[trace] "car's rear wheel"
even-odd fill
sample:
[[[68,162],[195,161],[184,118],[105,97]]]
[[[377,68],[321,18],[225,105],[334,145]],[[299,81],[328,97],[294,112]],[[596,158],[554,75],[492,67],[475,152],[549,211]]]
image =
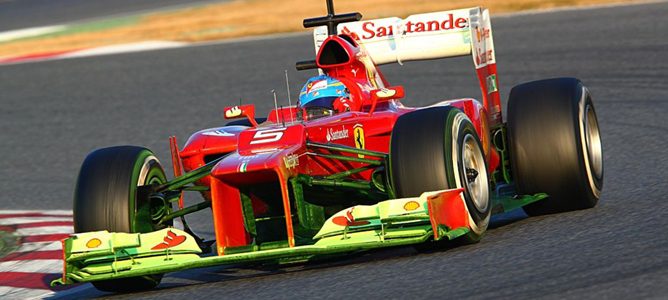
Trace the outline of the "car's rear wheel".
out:
[[[519,192],[523,194],[547,193],[550,197],[524,207],[528,215],[538,215],[590,208],[597,204],[603,185],[603,162],[601,141],[598,123],[590,94],[581,82],[574,78],[557,78],[526,83],[513,88],[509,98],[507,124],[513,176]]]
[[[402,115],[394,126],[391,138],[390,151],[390,175],[395,194],[399,198],[419,196],[422,192],[465,187],[464,195],[471,231],[462,238],[466,242],[477,242],[487,229],[491,213],[490,190],[486,161],[479,138],[472,123],[463,112],[453,107],[446,106],[423,109]]]
[[[122,232],[141,233],[154,231],[166,227],[157,223],[160,218],[171,211],[171,205],[159,197],[152,197],[139,187],[146,185],[166,183],[166,176],[158,160],[150,150],[141,147],[129,146],[119,146],[95,150],[87,156],[80,169],[74,197],[74,229],[76,233],[83,232],[106,230],[113,232]],[[150,289],[158,285],[163,275],[145,276],[92,282],[96,288],[103,291],[120,292],[126,292]]]

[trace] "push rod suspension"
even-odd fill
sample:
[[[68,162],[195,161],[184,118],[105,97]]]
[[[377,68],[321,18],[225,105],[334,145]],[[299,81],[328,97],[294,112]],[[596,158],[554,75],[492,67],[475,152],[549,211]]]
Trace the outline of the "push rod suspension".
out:
[[[367,166],[359,168],[358,168],[330,175],[324,178],[330,180],[334,180],[344,178],[349,176],[355,174],[368,170],[372,168],[371,166]]]
[[[345,161],[349,161],[361,163],[365,163],[371,165],[378,166],[383,165],[383,161],[367,159],[355,157],[346,156],[342,155],[327,154],[313,153],[308,153],[311,155],[322,157],[339,160]]]
[[[189,214],[197,211],[205,209],[211,206],[211,202],[209,201],[204,201],[188,207],[178,210],[166,215],[161,218],[159,223],[163,223],[170,220]]]
[[[352,181],[335,180],[317,179],[314,178],[308,181],[308,185],[315,185],[333,187],[340,187],[356,189],[363,190],[370,190],[372,186],[368,183],[370,182]]]
[[[387,153],[363,149],[359,149],[357,148],[340,145],[330,144],[326,144],[311,142],[306,142],[307,147],[320,148],[330,150],[350,153],[375,157],[384,158],[388,156]]]
[[[191,172],[187,173],[168,182],[160,185],[156,187],[156,192],[161,192],[171,190],[177,190],[189,184],[193,183],[202,178],[209,175],[214,166],[220,161],[230,154],[227,154],[211,161],[203,166],[196,169]]]

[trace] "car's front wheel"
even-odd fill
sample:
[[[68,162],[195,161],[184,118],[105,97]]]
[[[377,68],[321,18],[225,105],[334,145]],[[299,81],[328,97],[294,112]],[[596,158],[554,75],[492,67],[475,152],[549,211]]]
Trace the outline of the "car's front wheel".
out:
[[[425,192],[464,187],[464,197],[471,231],[462,238],[467,242],[477,242],[487,229],[491,215],[490,188],[486,162],[481,143],[473,125],[465,113],[453,107],[446,106],[422,109],[402,115],[395,124],[392,132],[390,148],[390,177],[397,198],[416,197]]]
[[[95,150],[87,156],[80,169],[74,196],[74,229],[76,233],[105,230],[112,232],[120,232],[141,233],[154,231],[166,227],[157,223],[161,217],[170,212],[171,205],[158,197],[151,197],[140,189],[140,186],[165,183],[166,177],[160,163],[150,150],[141,147],[129,146],[120,146]],[[127,292],[151,289],[158,285],[163,275],[145,276],[101,281],[91,282],[96,288],[103,291],[120,292]]]

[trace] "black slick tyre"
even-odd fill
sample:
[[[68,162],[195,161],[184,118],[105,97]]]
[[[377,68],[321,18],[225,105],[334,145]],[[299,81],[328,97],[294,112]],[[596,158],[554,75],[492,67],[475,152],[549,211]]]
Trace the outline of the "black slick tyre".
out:
[[[524,210],[530,215],[541,215],[590,208],[597,204],[603,185],[603,165],[601,139],[595,111],[589,91],[577,78],[556,78],[527,83],[514,87],[510,94],[507,123],[512,173],[520,194],[548,193],[548,198],[526,206]]]
[[[393,128],[390,146],[390,178],[397,198],[416,197],[424,192],[465,187],[464,198],[470,221],[471,231],[461,239],[465,242],[477,242],[487,229],[491,213],[489,178],[485,158],[479,138],[472,123],[463,112],[453,107],[446,106],[422,109],[400,116]]]
[[[113,232],[122,232],[139,233],[155,231],[165,227],[156,224],[158,218],[171,210],[171,206],[158,198],[149,198],[148,194],[138,187],[146,185],[166,183],[166,176],[158,160],[150,150],[141,147],[129,146],[119,146],[95,150],[86,157],[80,169],[74,196],[74,229],[76,233],[83,232],[106,230]],[[163,275],[146,276],[91,282],[96,288],[103,291],[118,292],[128,292],[151,289],[158,285]]]

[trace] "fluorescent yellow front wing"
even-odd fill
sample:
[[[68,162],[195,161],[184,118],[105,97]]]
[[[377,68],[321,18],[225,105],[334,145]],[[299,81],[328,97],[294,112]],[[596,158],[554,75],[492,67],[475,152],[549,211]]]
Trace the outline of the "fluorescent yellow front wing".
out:
[[[250,247],[244,252],[218,256],[200,257],[201,251],[193,237],[181,230],[169,228],[149,233],[111,233],[104,231],[76,234],[63,241],[64,264],[62,278],[53,281],[51,285],[66,284],[158,274],[193,268],[229,264],[264,261],[307,261],[321,256],[348,253],[378,248],[422,243],[432,238],[436,240],[443,238],[453,239],[469,232],[468,219],[460,189],[425,193],[417,198],[395,199],[368,206],[355,206],[341,211],[328,219],[321,229],[313,238],[314,243],[310,245],[263,250],[262,247]]]

